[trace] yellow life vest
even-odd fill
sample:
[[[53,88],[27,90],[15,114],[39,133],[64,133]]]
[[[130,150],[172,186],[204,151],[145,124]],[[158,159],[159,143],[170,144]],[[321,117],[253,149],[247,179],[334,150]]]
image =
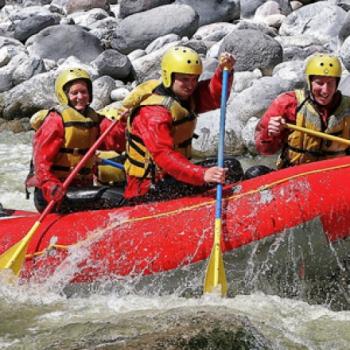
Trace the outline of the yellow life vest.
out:
[[[184,155],[185,157],[190,158],[192,149],[191,145],[197,118],[196,114],[188,110],[172,97],[159,95],[153,92],[161,83],[156,80],[151,80],[140,85],[127,96],[123,106],[127,108],[133,108],[128,118],[127,129],[127,144],[126,148],[127,158],[124,166],[127,174],[141,178],[149,176],[155,176],[154,172],[161,170],[156,168],[150,153],[146,148],[142,139],[132,133],[132,125],[133,119],[136,114],[136,108],[144,106],[164,106],[171,113],[173,121],[171,132],[174,143],[174,149]],[[193,101],[191,104],[191,111],[195,110]]]
[[[61,115],[63,122],[65,135],[64,139],[64,143],[54,159],[52,169],[53,173],[61,180],[64,180],[96,141],[99,133],[99,124],[101,120],[101,116],[94,111],[93,109],[89,108],[86,117],[74,109],[68,106],[60,106],[56,111]],[[92,169],[95,160],[91,158],[80,171],[77,177],[78,181],[91,182],[93,178]]]
[[[278,168],[321,160],[338,156],[344,155],[348,146],[340,143],[326,140],[297,131],[293,131],[288,138],[288,143],[284,151],[282,152],[280,161],[276,164]],[[321,132],[348,139],[350,138],[350,98],[346,96],[342,96],[341,102],[334,114],[329,117],[326,130],[322,130],[322,121],[320,116],[310,100],[306,100],[305,90],[297,90],[295,91],[299,109],[296,119],[296,125]]]

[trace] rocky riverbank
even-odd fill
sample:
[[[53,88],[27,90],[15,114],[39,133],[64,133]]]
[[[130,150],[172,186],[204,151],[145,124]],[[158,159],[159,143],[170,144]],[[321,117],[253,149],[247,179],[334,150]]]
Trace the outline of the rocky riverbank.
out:
[[[93,78],[94,94],[93,108],[100,109],[109,104],[118,105],[134,86],[150,78],[160,77],[159,66],[161,56],[170,46],[179,44],[191,47],[202,55],[204,63],[203,79],[210,77],[216,67],[219,54],[223,51],[229,51],[237,57],[235,80],[227,110],[226,151],[231,154],[254,153],[253,132],[257,122],[273,99],[282,92],[303,86],[304,82],[303,70],[306,57],[316,52],[338,53],[344,65],[344,74],[340,86],[343,93],[349,94],[348,70],[350,66],[350,0],[313,1],[261,0],[118,0],[0,0],[0,130],[7,129],[19,132],[29,129],[28,119],[38,110],[51,107],[57,103],[54,94],[54,80],[60,70],[68,66],[80,66],[88,70]],[[197,151],[208,154],[215,152],[218,130],[218,110],[204,114],[199,118],[196,131],[200,136],[193,144]]]

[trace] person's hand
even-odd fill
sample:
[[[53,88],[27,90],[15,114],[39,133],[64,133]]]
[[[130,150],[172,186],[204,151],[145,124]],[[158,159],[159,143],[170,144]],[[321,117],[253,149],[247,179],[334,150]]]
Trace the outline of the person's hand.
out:
[[[276,117],[271,117],[268,124],[268,135],[271,136],[276,136],[280,135],[282,131],[285,127],[286,121],[283,117],[279,116],[274,116]]]
[[[43,184],[41,188],[44,198],[48,203],[53,200],[56,202],[60,202],[63,198],[65,193],[64,192],[62,183],[54,181],[48,181]]]
[[[204,174],[204,181],[207,183],[224,183],[225,181],[225,174],[227,170],[226,168],[223,168],[215,166],[207,169]]]
[[[230,71],[234,70],[234,67],[236,62],[236,58],[231,54],[227,52],[224,52],[220,55],[219,60],[219,68],[220,66],[221,70],[224,70],[225,68]]]

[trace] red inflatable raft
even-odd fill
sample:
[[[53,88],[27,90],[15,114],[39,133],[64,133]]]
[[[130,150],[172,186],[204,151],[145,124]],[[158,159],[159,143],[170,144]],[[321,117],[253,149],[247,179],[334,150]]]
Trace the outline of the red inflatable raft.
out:
[[[222,247],[230,293],[245,292],[258,288],[267,292],[288,293],[296,286],[298,295],[305,292],[305,281],[315,281],[326,280],[335,273],[347,271],[350,228],[350,156],[308,164],[278,171],[253,179],[225,186],[223,194],[223,236]],[[125,277],[137,277],[139,282],[141,276],[150,281],[163,276],[173,276],[163,280],[162,288],[170,291],[184,283],[191,288],[200,288],[213,241],[215,208],[215,191],[203,195],[115,209],[79,212],[66,215],[51,214],[47,216],[30,242],[24,267],[21,273],[21,279],[42,282],[60,273],[64,274],[68,284],[84,284],[102,280],[119,281]],[[7,216],[0,218],[0,254],[24,237],[39,215],[35,213],[13,211]]]

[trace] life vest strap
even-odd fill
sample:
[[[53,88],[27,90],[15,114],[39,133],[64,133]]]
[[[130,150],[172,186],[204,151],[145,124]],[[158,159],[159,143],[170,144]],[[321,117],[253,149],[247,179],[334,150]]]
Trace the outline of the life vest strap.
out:
[[[72,168],[66,166],[54,165],[51,168],[52,170],[59,171],[69,172],[74,169],[74,167]],[[92,170],[89,168],[82,168],[81,170],[80,168],[79,174],[84,175],[88,175],[92,173]]]
[[[85,155],[88,151],[89,149],[70,148],[66,148],[62,147],[63,148],[60,148],[59,152],[62,153],[78,155]]]
[[[99,123],[92,121],[83,122],[81,121],[70,121],[68,122],[64,122],[64,127],[81,127],[89,129],[90,128],[98,127],[99,125]]]
[[[309,150],[301,149],[288,145],[287,148],[292,151],[297,153],[308,154],[318,157],[327,156],[332,156],[336,155],[345,154],[345,151],[325,151]]]

